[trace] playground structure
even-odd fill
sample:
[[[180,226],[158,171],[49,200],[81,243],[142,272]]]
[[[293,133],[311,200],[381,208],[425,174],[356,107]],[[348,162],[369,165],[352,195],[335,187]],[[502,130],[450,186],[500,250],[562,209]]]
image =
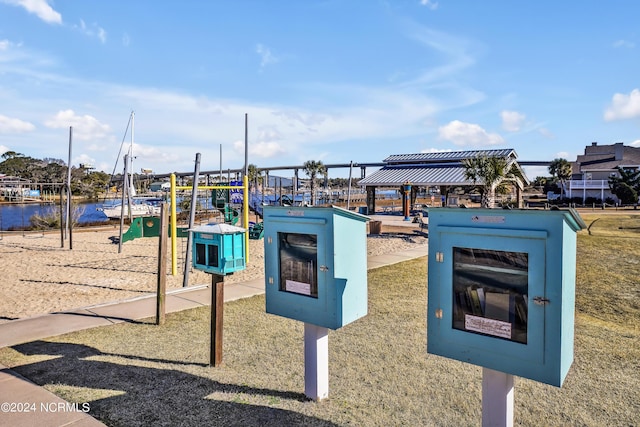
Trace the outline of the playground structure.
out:
[[[263,222],[248,222],[250,197],[245,197],[248,193],[248,185],[246,177],[241,185],[227,185],[197,186],[196,190],[211,190],[213,205],[220,213],[225,224],[236,225],[242,217],[242,225],[245,230],[245,257],[248,261],[248,239],[257,240],[262,239],[264,235]],[[170,180],[171,185],[169,194],[170,216],[170,222],[168,232],[170,238],[172,275],[177,275],[177,265],[179,257],[178,250],[178,238],[189,238],[189,229],[195,225],[178,226],[177,217],[177,192],[193,190],[193,186],[180,186],[176,184],[175,175],[171,175]],[[161,230],[159,217],[149,216],[133,219],[129,228],[121,237],[121,243],[144,237],[159,237]],[[223,190],[235,190],[243,192],[241,212],[231,205],[228,191],[225,196],[221,196]],[[196,203],[190,203],[190,210],[196,210]]]
[[[178,234],[177,225],[176,190],[194,190],[193,186],[177,186],[175,173],[170,175],[170,207],[171,211],[170,216],[170,231],[171,243],[172,265],[172,275],[177,275],[177,240]],[[242,223],[245,230],[245,259],[248,263],[249,257],[248,249],[249,231],[249,220],[248,191],[248,180],[245,175],[241,186],[235,185],[198,186],[196,178],[196,189],[215,190],[241,190],[243,195],[242,202]],[[233,221],[234,214],[227,202],[223,208],[224,211],[225,223],[228,217],[234,225],[239,220]],[[191,203],[191,211],[195,213],[196,203]],[[239,218],[240,215],[234,215]]]

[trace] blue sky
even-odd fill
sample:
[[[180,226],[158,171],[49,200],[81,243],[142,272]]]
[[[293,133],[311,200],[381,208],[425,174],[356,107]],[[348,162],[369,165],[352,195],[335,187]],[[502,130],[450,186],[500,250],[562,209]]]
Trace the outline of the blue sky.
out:
[[[0,0],[0,152],[11,150],[36,158],[52,157],[67,160],[69,125],[74,128],[72,164],[89,163],[109,173],[113,169],[131,111],[135,111],[134,168],[149,168],[158,173],[193,171],[196,152],[202,155],[201,170],[218,170],[221,146],[223,168],[238,168],[244,165],[244,114],[249,114],[249,162],[264,167],[298,165],[309,159],[327,163],[378,162],[392,154],[491,148],[514,148],[522,160],[550,160],[560,156],[572,161],[593,141],[640,146],[640,35],[637,24],[640,1],[456,1],[452,0],[194,1]],[[546,174],[545,168],[529,168],[528,177]],[[346,169],[331,176],[348,176]]]

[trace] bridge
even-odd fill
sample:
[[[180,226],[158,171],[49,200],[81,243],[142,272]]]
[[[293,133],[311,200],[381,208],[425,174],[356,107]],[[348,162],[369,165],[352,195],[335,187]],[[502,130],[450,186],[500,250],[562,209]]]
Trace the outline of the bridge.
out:
[[[330,169],[360,168],[360,178],[366,177],[366,168],[379,168],[388,164],[381,162],[368,162],[362,163],[354,162],[352,163],[346,163],[324,164],[327,173],[324,179],[328,178]],[[261,172],[266,172],[267,178],[271,171],[294,171],[294,175],[297,179],[300,170],[304,170],[304,165],[287,165],[283,166],[261,167],[257,169]],[[205,176],[221,176],[225,175],[232,176],[236,179],[244,172],[244,168],[233,169],[200,171],[200,175]],[[526,160],[517,162],[522,166],[549,166],[551,161]],[[169,178],[172,173],[158,174],[145,175],[155,180],[159,179]],[[177,178],[188,177],[193,177],[193,171],[189,172],[173,172]]]

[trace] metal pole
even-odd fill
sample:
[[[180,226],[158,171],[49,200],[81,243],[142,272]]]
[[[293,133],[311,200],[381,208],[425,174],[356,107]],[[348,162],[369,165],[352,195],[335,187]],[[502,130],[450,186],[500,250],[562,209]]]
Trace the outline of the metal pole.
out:
[[[67,181],[66,185],[67,189],[67,200],[65,217],[66,219],[66,229],[68,232],[70,221],[70,214],[71,205],[70,207],[71,187],[71,175],[72,141],[72,134],[73,136],[72,126],[70,126],[69,131],[69,147],[68,152]]]
[[[248,177],[248,115],[249,114],[245,113],[245,156],[244,171],[244,175]]]
[[[72,215],[69,215],[69,221],[68,225],[69,233],[69,249],[72,250],[73,248],[72,234],[73,226],[72,219]],[[72,199],[71,195],[69,195],[68,200],[69,212],[72,212]]]
[[[188,227],[190,230],[193,226],[195,221],[196,206],[197,200],[198,182],[201,154],[196,152],[195,166],[192,187],[192,196],[191,201],[189,223]],[[187,287],[188,285],[190,266],[190,258],[192,243],[192,233],[188,233],[187,240],[185,258],[184,256],[185,261],[183,277],[183,287]]]
[[[349,177],[348,184],[347,204],[347,209],[348,211],[350,207],[351,187],[352,174],[353,166],[353,161],[350,161]]]
[[[243,206],[242,210],[243,214],[243,225],[245,229],[245,263],[249,263],[249,219],[248,196],[248,177],[245,175],[243,178]]]
[[[124,221],[124,217],[125,199],[128,189],[128,181],[127,177],[128,171],[128,154],[125,154],[124,159],[124,168],[122,190],[121,208],[120,225],[118,244],[118,253],[121,253],[122,247],[122,242]],[[131,209],[129,209],[129,213],[131,213]]]
[[[135,114],[133,110],[131,113],[131,139],[129,153],[129,161],[131,162],[131,166],[129,169],[129,173],[131,174],[129,184],[129,191],[128,195],[129,199],[129,216],[130,222],[132,219],[131,200],[131,196],[135,194],[135,185],[133,181],[133,158],[134,158],[133,154],[134,134],[135,128],[134,124],[135,120]]]

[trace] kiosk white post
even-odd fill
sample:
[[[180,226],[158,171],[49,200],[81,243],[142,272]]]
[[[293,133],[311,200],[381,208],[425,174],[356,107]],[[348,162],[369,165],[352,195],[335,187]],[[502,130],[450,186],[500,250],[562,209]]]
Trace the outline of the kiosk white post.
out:
[[[497,371],[487,368],[483,368],[482,389],[482,427],[512,427],[514,416],[514,379],[513,375]]]
[[[314,401],[318,401],[328,397],[329,387],[328,348],[328,328],[314,325],[304,322],[304,353],[305,391],[305,395]]]

